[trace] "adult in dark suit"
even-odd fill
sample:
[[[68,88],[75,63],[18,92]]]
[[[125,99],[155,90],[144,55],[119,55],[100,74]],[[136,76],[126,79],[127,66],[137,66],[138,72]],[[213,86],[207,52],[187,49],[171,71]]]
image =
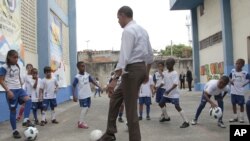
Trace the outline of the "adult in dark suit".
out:
[[[192,91],[191,87],[192,85],[192,79],[193,81],[192,73],[189,69],[189,67],[187,67],[186,78],[186,80],[188,84],[189,91]]]

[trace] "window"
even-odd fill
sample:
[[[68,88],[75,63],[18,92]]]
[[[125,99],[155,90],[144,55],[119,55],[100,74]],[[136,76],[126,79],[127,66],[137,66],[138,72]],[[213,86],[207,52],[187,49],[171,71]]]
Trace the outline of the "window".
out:
[[[222,40],[222,31],[219,32],[212,35],[207,38],[204,39],[200,41],[200,50],[201,50],[210,46],[212,46],[217,43],[220,43]]]

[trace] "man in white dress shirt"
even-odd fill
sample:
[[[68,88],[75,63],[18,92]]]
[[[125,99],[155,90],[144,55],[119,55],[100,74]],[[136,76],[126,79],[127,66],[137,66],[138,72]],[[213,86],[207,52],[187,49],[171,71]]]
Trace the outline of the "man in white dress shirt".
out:
[[[118,114],[120,106],[124,99],[128,125],[129,135],[129,141],[141,141],[140,127],[137,112],[137,100],[140,87],[141,84],[148,81],[149,73],[151,66],[153,62],[153,54],[147,31],[137,24],[133,19],[133,12],[131,8],[127,6],[122,6],[118,11],[117,15],[120,26],[124,29],[122,36],[120,54],[118,63],[115,69],[115,74],[112,79],[111,83],[108,85],[108,89],[111,94],[109,108],[107,128],[105,134],[98,141],[112,141],[116,140],[115,135],[114,135],[117,131],[116,125],[116,121]],[[120,86],[114,91],[115,84],[121,75],[122,81]]]

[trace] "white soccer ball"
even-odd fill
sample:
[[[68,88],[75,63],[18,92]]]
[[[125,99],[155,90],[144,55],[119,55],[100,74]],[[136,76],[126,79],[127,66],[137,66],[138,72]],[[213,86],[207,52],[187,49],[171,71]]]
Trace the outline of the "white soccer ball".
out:
[[[101,138],[103,134],[101,130],[96,129],[92,131],[91,130],[90,136],[90,140],[92,141],[96,141]]]
[[[25,129],[24,134],[27,141],[32,141],[36,140],[38,133],[38,129],[35,127],[29,127]]]
[[[223,114],[221,108],[220,107],[216,107],[214,108],[210,108],[209,112],[210,116],[214,117],[213,118],[217,119],[221,117],[222,117]]]

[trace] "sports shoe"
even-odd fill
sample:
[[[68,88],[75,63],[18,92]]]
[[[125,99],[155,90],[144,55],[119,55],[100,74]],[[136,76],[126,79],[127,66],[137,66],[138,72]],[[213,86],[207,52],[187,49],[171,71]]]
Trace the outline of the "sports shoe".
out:
[[[147,116],[146,118],[147,120],[151,120],[150,116]]]
[[[191,122],[192,125],[196,125],[197,124],[197,120],[193,119]]]
[[[181,128],[185,128],[189,127],[189,123],[185,121],[180,127]]]
[[[39,121],[37,120],[35,120],[34,124],[37,125],[39,125]]]
[[[78,123],[78,128],[88,129],[89,128],[86,123]]]
[[[44,126],[45,125],[45,121],[41,121],[40,126]]]
[[[53,119],[52,122],[54,124],[58,124],[59,122],[55,119]]]
[[[21,138],[21,135],[20,134],[16,129],[13,133],[13,137],[17,139],[20,138]]]
[[[34,127],[36,126],[30,122],[32,121],[28,120],[27,121],[22,123],[22,126],[31,127],[29,126]]]
[[[242,118],[240,118],[239,121],[240,123],[244,123],[244,119]]]
[[[125,122],[124,121],[121,116],[120,118],[119,116],[118,121],[121,123]]]
[[[137,118],[140,120],[142,120],[142,117],[140,116]]]
[[[222,128],[226,128],[226,127],[222,121],[218,121],[218,124],[217,125]]]
[[[18,123],[21,119],[21,117],[19,115],[16,120]]]
[[[230,122],[238,122],[238,118],[233,118],[228,121]]]
[[[161,122],[170,121],[171,120],[169,116],[168,118],[163,117],[163,118],[158,121]]]
[[[47,120],[45,118],[44,124],[47,124]]]

